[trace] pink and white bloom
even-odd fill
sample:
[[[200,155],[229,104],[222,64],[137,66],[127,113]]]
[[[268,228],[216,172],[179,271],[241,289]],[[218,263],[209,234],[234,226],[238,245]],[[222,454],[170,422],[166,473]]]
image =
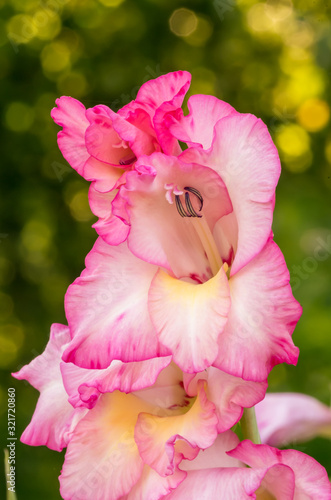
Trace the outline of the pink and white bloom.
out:
[[[198,186],[204,186],[202,197],[212,199],[214,206],[222,202],[218,185],[221,181],[227,190],[232,209],[216,220],[211,231],[216,233],[226,262],[232,266],[232,273],[236,272],[254,257],[263,248],[270,236],[275,197],[275,190],[280,172],[279,156],[266,127],[261,120],[252,115],[238,113],[229,105],[211,96],[191,96],[188,103],[190,114],[184,118],[182,109],[173,109],[164,114],[159,126],[167,131],[166,136],[173,141],[179,139],[190,147],[178,155],[179,161],[193,165],[192,176],[196,173],[195,182],[187,183],[181,186],[178,177],[182,177],[180,173],[169,175],[163,189],[170,190],[167,197],[170,204],[172,193],[183,191],[185,185],[199,191]],[[126,183],[114,201],[108,198],[113,207],[112,218],[117,218],[127,225],[127,234],[134,231],[135,217],[129,210],[124,210],[122,197],[126,198]],[[156,160],[165,163],[167,157],[169,165],[173,164],[170,156],[174,154],[172,147],[168,147],[165,141],[161,140],[163,159],[160,154],[152,164],[161,178],[160,170],[155,167]],[[211,178],[206,182],[198,172],[208,166],[219,180],[214,186],[215,179]],[[141,173],[144,166],[151,168],[151,163],[141,157],[134,169]],[[101,201],[92,188],[90,195],[91,202],[97,212]],[[116,234],[101,234],[110,244],[116,244]],[[129,191],[134,189],[131,175]],[[156,196],[156,189],[151,189],[149,194]],[[156,181],[152,187],[159,186]],[[182,171],[183,167],[179,168],[177,163],[177,169]]]
[[[331,486],[325,469],[311,457],[295,450],[287,450],[281,451],[266,445],[256,445],[247,440],[239,443],[235,436],[229,432],[219,435],[213,446],[205,451],[201,451],[195,460],[182,462],[180,468],[187,471],[187,476],[181,484],[171,493],[164,498],[168,500],[209,500],[215,498],[247,500],[251,499],[264,500],[329,500],[331,496]],[[231,450],[233,446],[237,446]]]
[[[323,404],[319,401],[311,396],[302,393],[271,393],[266,395],[265,399],[256,406],[256,416],[262,442],[274,446],[284,446],[294,442],[304,442],[318,436],[331,438],[331,408]]]
[[[126,394],[117,391],[101,395],[96,404],[78,424],[68,445],[64,465],[60,479],[61,493],[64,499],[79,498],[87,498],[116,500],[122,496],[128,494],[135,485],[137,491],[142,488],[147,498],[158,498],[178,485],[186,475],[177,468],[183,458],[193,458],[201,448],[207,448],[213,443],[217,435],[216,425],[217,421],[213,404],[208,402],[202,384],[196,400],[187,400],[183,390],[172,393],[171,387],[178,382],[175,372],[173,381],[168,372],[167,377],[168,385],[167,390],[158,392],[158,382],[150,390]],[[144,474],[140,486],[136,485]]]
[[[66,295],[65,308],[72,338],[63,358],[85,368],[105,368],[112,360],[137,361],[160,355],[172,355],[176,364],[185,372],[197,373],[212,365],[231,375],[248,380],[263,382],[274,365],[281,362],[296,363],[298,349],[292,344],[291,333],[302,310],[291,294],[288,272],[282,255],[276,244],[270,240],[260,254],[241,270],[229,279],[224,265],[210,279],[200,271],[195,276],[171,272],[136,257],[128,248],[126,243],[112,247],[99,238],[86,260],[86,267],[81,276],[69,288]],[[201,246],[193,247],[191,252],[197,256],[200,247],[202,267],[205,262],[205,255]],[[191,249],[187,243],[188,256]]]
[[[106,303],[91,308],[90,299],[95,306],[95,296],[108,295],[104,288],[113,274],[111,252],[98,243],[87,260],[87,270],[69,289],[66,298],[66,310],[73,341],[64,358],[85,367],[104,367],[113,359],[131,361],[168,352],[181,369],[194,374],[212,365],[230,374],[249,380],[264,381],[273,366],[282,362],[296,364],[298,351],[290,338],[302,311],[290,290],[288,272],[280,251],[272,241],[271,227],[276,187],[280,171],[279,156],[265,125],[254,116],[237,113],[231,106],[211,96],[192,96],[189,101],[189,115],[185,117],[178,106],[187,88],[183,86],[173,100],[158,99],[153,122],[162,153],[140,150],[135,162],[116,185],[116,190],[99,188],[95,181],[90,190],[90,205],[99,218],[95,226],[104,240],[115,247],[127,241],[115,254],[131,277],[129,301],[122,301],[123,293],[116,294],[116,308],[111,310]],[[189,148],[182,153],[174,145],[178,139],[187,142]],[[88,313],[83,319],[79,313],[79,303],[82,296]],[[101,266],[105,270],[108,265],[108,280],[101,278]],[[130,327],[127,346],[122,333]],[[171,76],[161,79],[165,85],[169,84]],[[91,346],[91,351],[85,355],[84,346]],[[103,346],[102,352],[95,342],[97,338]],[[155,91],[157,79],[149,84]],[[94,264],[97,260],[100,270],[95,272]],[[137,279],[132,268],[137,265]],[[113,142],[109,139],[106,148]]]
[[[109,228],[119,230],[117,222],[112,220],[110,203],[115,195],[118,187],[125,182],[125,173],[134,167],[136,159],[145,154],[150,154],[155,151],[161,151],[159,138],[163,135],[157,122],[163,121],[164,113],[180,108],[190,83],[191,75],[183,70],[158,77],[144,84],[138,92],[136,99],[122,108],[116,113],[104,105],[99,105],[92,108],[86,109],[82,103],[71,97],[63,96],[56,100],[57,107],[53,108],[51,115],[53,120],[63,128],[58,134],[58,145],[64,157],[73,168],[88,181],[92,181],[90,194],[92,211],[101,218],[95,225],[96,231],[106,239]],[[181,150],[176,139],[172,138],[171,154],[179,154]],[[100,203],[109,204],[106,213],[100,212]],[[123,241],[127,234],[123,232],[122,237],[118,236],[119,240]]]
[[[125,495],[129,498],[161,498],[179,485],[187,474],[178,467],[183,460],[192,460],[199,452],[212,446],[220,432],[227,430],[241,419],[243,407],[254,405],[265,396],[266,384],[237,379],[212,368],[193,377],[183,373],[171,360],[171,356],[158,357],[139,362],[113,361],[106,369],[86,369],[62,361],[61,356],[69,341],[68,328],[62,325],[53,325],[49,342],[44,352],[14,376],[28,381],[41,392],[34,417],[21,438],[24,443],[32,445],[45,445],[58,451],[67,446],[66,456],[60,480],[63,499],[118,499]]]
[[[70,98],[61,98],[52,115],[63,128],[59,135],[59,144],[72,163],[86,178],[93,180],[89,194],[92,211],[100,217],[95,227],[106,243],[117,246],[127,241],[130,257],[125,245],[110,258],[111,251],[97,244],[87,260],[88,269],[69,289],[66,298],[66,310],[73,342],[64,357],[86,368],[104,368],[114,359],[135,361],[166,353],[186,372],[199,372],[210,366],[215,366],[228,373],[248,380],[264,381],[274,365],[283,362],[296,364],[298,352],[290,337],[302,311],[291,294],[287,269],[279,249],[272,241],[271,226],[276,186],[280,170],[279,156],[265,125],[254,116],[237,113],[231,106],[211,96],[192,96],[189,101],[189,115],[185,117],[180,108],[190,80],[189,73],[177,72],[161,77],[144,85],[133,102],[115,114],[103,105],[84,111],[85,125],[78,129],[67,116],[75,116],[75,111],[69,112]],[[115,258],[119,261],[132,281],[128,284],[130,301],[126,299],[123,286],[114,299],[110,310],[107,301],[109,290],[108,281],[114,273]],[[84,156],[79,166],[71,155],[79,138]],[[118,155],[125,141],[133,161],[128,162]],[[187,142],[189,148],[182,153],[178,145],[178,139]],[[79,311],[81,295],[87,311],[83,318]],[[108,267],[108,280],[102,279],[101,268]],[[96,175],[90,178],[86,173],[92,163]],[[80,126],[82,122],[82,106],[76,102],[73,107],[81,109]],[[96,298],[101,296],[107,297],[104,304]],[[83,345],[91,348],[85,356]]]
[[[292,295],[287,267],[271,231],[276,186],[280,171],[279,156],[265,125],[253,115],[242,114],[212,96],[193,95],[188,101],[189,114],[184,116],[181,106],[190,83],[190,73],[177,71],[143,84],[135,99],[116,113],[102,104],[89,109],[70,97],[61,97],[52,111],[53,120],[63,128],[58,135],[58,145],[71,166],[91,184],[89,194],[90,209],[100,218],[94,226],[99,237],[86,259],[86,268],[68,289],[64,300],[68,326],[53,324],[46,351],[13,376],[27,380],[41,392],[34,415],[21,440],[29,445],[44,445],[59,451],[67,447],[59,489],[64,500],[210,500],[214,498],[276,500],[331,500],[331,488],[325,469],[313,459],[295,450],[280,451],[268,445],[306,438],[318,432],[329,432],[331,426],[330,411],[308,397],[269,395],[265,400],[268,373],[278,362],[297,363],[298,351],[291,338],[302,309]],[[265,444],[257,445],[246,439],[241,442],[231,428],[240,422],[245,410],[259,404],[258,419]],[[247,438],[247,415],[241,431]]]
[[[197,374],[194,381],[190,375],[185,381],[185,375],[166,357],[148,361],[164,367],[155,380],[146,362],[136,363],[113,362],[108,369],[102,370],[80,368],[70,363],[61,363],[63,379],[71,404],[78,408],[87,407],[90,411],[81,420],[72,434],[60,479],[63,499],[79,498],[112,499],[116,500],[126,495],[130,498],[159,499],[177,487],[186,476],[180,465],[183,460],[193,460],[199,452],[212,446],[222,428],[228,428],[238,421],[242,414],[242,405],[254,404],[264,395],[265,385],[237,380],[214,369],[214,373]],[[135,364],[142,380],[149,380],[151,385],[144,387],[134,379],[132,368]],[[121,370],[117,371],[117,365],[121,366]],[[144,366],[144,371],[139,370]]]
[[[230,105],[212,96],[194,95],[188,101],[189,115],[184,116],[181,105],[190,83],[191,75],[180,71],[164,75],[143,85],[137,94],[137,98],[116,113],[102,105],[86,110],[82,104],[67,96],[57,100],[57,108],[52,109],[52,117],[63,129],[58,135],[59,146],[64,156],[73,167],[88,180],[92,181],[89,198],[92,211],[100,218],[94,227],[105,240],[112,244],[123,242],[128,236],[132,222],[123,212],[120,193],[116,194],[121,185],[126,185],[126,173],[135,169],[137,159],[158,151],[167,156],[179,156],[182,161],[191,164],[210,167],[225,185],[233,209],[215,221],[218,237],[226,262],[232,264],[232,273],[238,271],[262,249],[270,236],[275,192],[280,172],[280,164],[278,154],[266,127],[262,121],[253,116],[239,113]],[[219,201],[219,191],[212,178],[204,187],[203,195],[213,198],[216,205]],[[169,202],[177,187],[175,175],[167,184]],[[182,153],[178,140],[187,144],[190,148]],[[195,183],[186,185],[196,189]]]
[[[63,155],[70,165],[81,175],[87,179],[102,184],[115,173],[111,167],[115,167],[125,170],[141,155],[161,150],[153,122],[156,113],[163,117],[162,109],[172,110],[180,107],[189,86],[191,78],[190,74],[184,71],[179,71],[158,77],[144,84],[138,92],[136,99],[122,108],[116,113],[103,104],[86,110],[83,104],[73,98],[66,96],[57,99],[56,106],[51,113],[53,120],[63,128],[58,134],[58,145]]]

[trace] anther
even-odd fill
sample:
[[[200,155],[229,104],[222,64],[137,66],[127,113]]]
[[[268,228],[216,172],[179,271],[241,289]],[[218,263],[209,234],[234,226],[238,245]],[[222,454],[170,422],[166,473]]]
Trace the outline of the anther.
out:
[[[189,193],[187,191],[185,194],[185,203],[188,211],[190,215],[190,216],[195,217],[201,218],[202,216],[196,213],[196,212],[193,207],[191,202]]]
[[[178,212],[181,216],[182,217],[190,217],[190,215],[186,213],[181,202],[179,195],[175,195],[175,199],[176,207]]]
[[[201,211],[203,207],[203,198],[201,194],[197,189],[189,187],[185,187],[184,189],[189,192],[190,192],[196,196],[199,199],[200,203],[199,211]]]
[[[201,218],[202,216],[197,213],[192,204],[190,197],[190,193],[196,196],[200,202],[199,213],[202,209],[203,205],[203,199],[199,191],[194,188],[185,187],[185,199],[186,211],[183,206],[179,195],[175,195],[176,208],[181,217],[192,217]]]

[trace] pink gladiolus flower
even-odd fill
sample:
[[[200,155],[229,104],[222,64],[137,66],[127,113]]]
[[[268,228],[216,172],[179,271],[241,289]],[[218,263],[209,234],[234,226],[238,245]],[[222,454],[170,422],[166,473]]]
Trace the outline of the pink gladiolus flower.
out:
[[[289,275],[280,251],[272,241],[269,231],[267,241],[261,236],[264,246],[251,253],[255,245],[250,236],[246,239],[244,234],[261,234],[257,224],[265,212],[272,216],[273,201],[262,201],[267,191],[273,199],[274,185],[263,182],[266,165],[261,161],[262,178],[257,177],[256,197],[258,201],[254,203],[254,182],[249,193],[248,205],[255,207],[250,213],[245,207],[245,194],[242,199],[243,206],[238,208],[239,213],[244,213],[242,224],[243,231],[241,239],[239,225],[236,244],[232,240],[239,220],[232,210],[232,201],[219,171],[194,163],[184,163],[181,159],[188,150],[177,158],[157,153],[138,159],[134,171],[128,173],[126,185],[122,186],[114,202],[114,213],[120,213],[130,226],[128,245],[131,252],[142,260],[165,269],[156,275],[149,291],[149,312],[161,343],[171,349],[177,364],[185,371],[199,371],[213,364],[228,373],[252,380],[264,380],[273,366],[280,362],[296,363],[298,350],[294,347],[290,336],[301,314],[301,308],[293,297],[289,285]],[[261,124],[254,118],[249,127],[245,118],[244,137],[255,128],[262,135]],[[191,342],[196,347],[199,341],[198,360],[187,348]],[[172,324],[181,332],[180,339],[172,334]],[[201,338],[200,331],[208,332],[204,337],[209,349]],[[238,254],[246,256],[236,265]],[[248,160],[252,161],[252,150],[248,149]],[[229,266],[230,280],[224,278]],[[217,296],[219,305],[215,308],[213,302]],[[241,130],[237,119],[237,136]],[[222,350],[218,350],[218,343],[222,343]],[[214,285],[213,293],[209,290]]]
[[[181,106],[191,80],[188,72],[177,71],[143,84],[135,99],[116,113],[103,105],[88,109],[71,97],[61,97],[52,111],[53,120],[63,128],[58,135],[58,145],[71,166],[91,184],[89,194],[90,209],[100,218],[94,226],[99,237],[86,259],[86,269],[69,287],[64,300],[68,326],[54,324],[44,353],[13,375],[29,381],[40,393],[36,410],[21,439],[29,445],[45,445],[57,451],[67,448],[60,481],[63,500],[201,500],[224,499],[331,500],[330,486],[325,469],[309,456],[293,450],[281,451],[240,438],[230,429],[242,419],[241,434],[259,443],[252,407],[259,403],[258,416],[263,440],[271,444],[308,437],[330,424],[330,411],[305,396],[294,395],[284,409],[284,396],[270,395],[264,400],[269,372],[278,362],[297,363],[298,351],[291,338],[302,309],[292,295],[286,263],[271,233],[276,186],[280,171],[279,156],[265,125],[254,116],[240,113],[212,96],[195,95],[188,100],[189,115],[184,116]],[[309,402],[308,422],[303,420],[297,411]],[[180,149],[181,141],[187,144],[187,150]]]
[[[106,242],[120,248],[112,250],[98,242],[87,259],[87,269],[69,289],[66,298],[66,312],[73,340],[63,358],[86,368],[105,368],[114,359],[137,361],[161,354],[170,354],[183,371],[194,373],[211,366],[247,380],[265,381],[272,367],[281,362],[296,364],[298,352],[290,337],[302,311],[290,291],[288,271],[280,251],[272,241],[271,229],[275,192],[280,170],[278,154],[265,125],[255,117],[238,113],[229,105],[211,96],[192,96],[189,100],[189,116],[184,116],[180,106],[190,81],[188,73],[176,72],[159,78],[144,85],[133,102],[115,114],[102,105],[84,112],[85,126],[79,132],[69,119],[69,98],[61,98],[53,113],[54,119],[65,128],[59,134],[59,144],[68,159],[92,184],[89,197],[92,210],[100,219],[94,226]],[[116,140],[125,141],[135,158],[128,166],[115,161],[114,150],[118,151]],[[114,298],[109,286],[119,262],[125,279],[124,287],[121,279]],[[78,167],[70,155],[79,138],[85,156]],[[177,140],[188,143],[189,148],[182,153]],[[79,312],[83,301],[87,312],[83,317]],[[85,175],[93,162],[94,176]],[[108,175],[115,176],[115,181],[108,182]]]
[[[305,394],[293,393],[271,393],[266,395],[265,399],[256,406],[256,415],[262,442],[274,446],[284,446],[292,442],[303,442],[318,436],[323,436],[331,438],[331,408],[323,404],[314,398]]]
[[[124,495],[134,498],[139,494],[144,498],[160,498],[176,487],[187,475],[179,466],[183,460],[191,460],[196,457],[200,449],[206,449],[213,445],[219,433],[229,429],[241,418],[243,407],[252,406],[264,397],[266,384],[245,381],[228,375],[214,368],[193,376],[184,373],[171,362],[171,356],[154,358],[139,362],[124,363],[120,361],[114,361],[105,369],[84,369],[60,359],[70,340],[68,328],[62,325],[53,325],[49,342],[43,354],[13,375],[19,379],[26,379],[41,392],[33,419],[22,436],[22,441],[31,445],[45,445],[58,451],[67,446],[67,451],[60,482],[63,499],[117,499]]]
[[[161,131],[158,123],[163,121],[164,114],[180,107],[189,86],[191,78],[190,74],[184,71],[178,71],[160,77],[144,84],[139,91],[135,100],[122,108],[116,113],[106,106],[102,105],[87,109],[78,101],[70,97],[64,96],[56,101],[57,107],[53,108],[51,115],[55,122],[64,129],[58,133],[58,145],[64,157],[75,170],[86,179],[92,182],[90,195],[91,199],[90,203],[92,210],[101,220],[94,225],[97,232],[107,239],[109,231],[116,233],[115,243],[123,242],[127,235],[127,228],[116,218],[112,217],[110,204],[116,194],[116,190],[125,180],[125,174],[134,167],[136,159],[144,154],[150,154],[155,151],[161,151],[160,140]],[[172,138],[171,154],[179,154],[181,150],[176,139]]]
[[[203,197],[214,198],[214,202],[219,203],[219,182],[214,186],[215,177],[219,177],[228,191],[232,208],[215,222],[219,240],[226,262],[232,261],[232,272],[237,271],[263,248],[270,235],[274,202],[274,193],[280,172],[278,153],[264,124],[254,116],[238,113],[230,105],[211,96],[196,95],[190,97],[188,104],[190,113],[185,117],[180,107],[190,84],[190,73],[180,71],[162,76],[143,85],[137,95],[136,99],[116,113],[102,105],[86,110],[82,104],[67,96],[57,100],[57,108],[52,109],[52,117],[63,129],[58,135],[59,146],[64,156],[75,169],[88,180],[93,181],[90,190],[90,204],[93,212],[100,218],[94,226],[98,233],[111,244],[117,244],[125,240],[129,234],[131,221],[123,209],[120,196],[113,200],[119,187],[126,184],[126,173],[135,168],[137,158],[159,151],[167,155],[179,155],[182,161],[209,166],[217,175],[204,185]],[[166,184],[168,202],[176,191],[178,180],[175,174]],[[177,139],[188,144],[189,150],[182,152]],[[196,189],[195,185],[184,183],[180,190],[186,186]]]
[[[292,450],[281,451],[266,445],[255,445],[246,440],[238,444],[234,450],[229,449],[236,444],[236,437],[230,431],[220,435],[212,447],[200,453],[192,462],[183,461],[180,468],[188,472],[187,476],[179,486],[164,499],[171,500],[210,500],[216,498],[248,500],[252,499],[263,500],[331,500],[331,486],[325,469],[312,458],[298,451]]]
[[[270,370],[277,363],[285,361],[295,363],[298,350],[293,346],[290,335],[301,311],[290,290],[288,273],[282,255],[275,243],[269,241],[263,251],[245,267],[229,279],[223,265],[215,276],[208,280],[178,279],[174,275],[136,257],[129,250],[126,243],[112,247],[99,238],[86,260],[86,270],[69,288],[65,299],[66,312],[72,339],[64,354],[64,359],[86,368],[105,368],[115,358],[126,362],[137,361],[160,355],[172,355],[175,362],[183,371],[193,373],[199,372],[210,366],[215,366],[223,371],[246,380],[265,381]]]

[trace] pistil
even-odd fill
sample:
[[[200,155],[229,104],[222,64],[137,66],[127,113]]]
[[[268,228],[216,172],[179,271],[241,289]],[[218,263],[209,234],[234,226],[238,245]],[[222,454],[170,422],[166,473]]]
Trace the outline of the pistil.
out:
[[[180,216],[184,218],[189,218],[200,240],[208,260],[213,276],[215,276],[223,265],[223,262],[218,250],[215,240],[210,229],[207,221],[202,212],[204,200],[200,192],[195,188],[187,186],[181,189],[173,183],[169,183],[164,185],[166,192],[165,196],[169,204],[173,204],[173,200],[172,195],[174,195],[176,208]],[[195,207],[192,203],[191,196],[195,197]],[[183,205],[181,197],[184,195],[185,208]],[[228,266],[224,263],[225,272],[227,272]],[[196,207],[198,201],[200,206]]]
[[[190,220],[198,235],[203,247],[205,251],[210,265],[212,273],[215,276],[223,264],[222,260],[216,245],[215,241],[205,217],[195,218],[190,219]]]
[[[203,198],[201,194],[197,189],[190,187],[184,187],[185,193],[185,201],[186,211],[184,208],[180,198],[180,194],[175,195],[176,206],[177,210],[181,217],[188,217],[190,220],[201,242],[209,262],[212,273],[215,276],[223,264],[222,260],[217,247],[213,236],[205,217],[204,218],[202,213],[203,203]],[[190,195],[194,195],[199,202],[199,208],[196,210],[192,204],[190,197]]]

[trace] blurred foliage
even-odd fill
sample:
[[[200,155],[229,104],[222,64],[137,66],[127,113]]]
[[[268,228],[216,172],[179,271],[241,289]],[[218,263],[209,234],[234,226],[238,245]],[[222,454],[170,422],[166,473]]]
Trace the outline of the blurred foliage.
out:
[[[331,47],[331,4],[321,0],[313,1],[268,0],[260,2],[249,0],[182,1],[166,0],[0,0],[0,64],[2,124],[0,259],[0,281],[2,288],[0,299],[0,366],[4,374],[0,397],[0,410],[3,414],[1,435],[6,436],[6,403],[8,387],[17,387],[17,436],[21,433],[30,420],[39,394],[27,384],[11,379],[10,372],[16,371],[45,348],[51,322],[65,322],[63,299],[67,287],[83,269],[85,256],[97,236],[91,226],[94,220],[87,203],[88,184],[68,167],[57,148],[56,137],[58,127],[53,124],[49,114],[56,98],[64,94],[79,98],[88,108],[102,102],[116,110],[134,98],[142,82],[178,68],[190,71],[193,77],[190,93],[210,93],[230,103],[239,111],[253,113],[265,121],[279,149],[284,169],[277,191],[274,226],[275,238],[284,253],[292,278],[294,293],[303,306],[303,314],[293,338],[302,351],[297,368],[280,365],[271,373],[269,386],[272,391],[299,391],[308,393],[330,405],[331,379],[330,307],[331,303],[331,211],[330,207],[331,169],[330,93]],[[59,498],[57,478],[64,455],[42,448],[32,448],[17,443],[17,499]],[[331,442],[319,439],[298,448],[312,455],[331,471]]]

